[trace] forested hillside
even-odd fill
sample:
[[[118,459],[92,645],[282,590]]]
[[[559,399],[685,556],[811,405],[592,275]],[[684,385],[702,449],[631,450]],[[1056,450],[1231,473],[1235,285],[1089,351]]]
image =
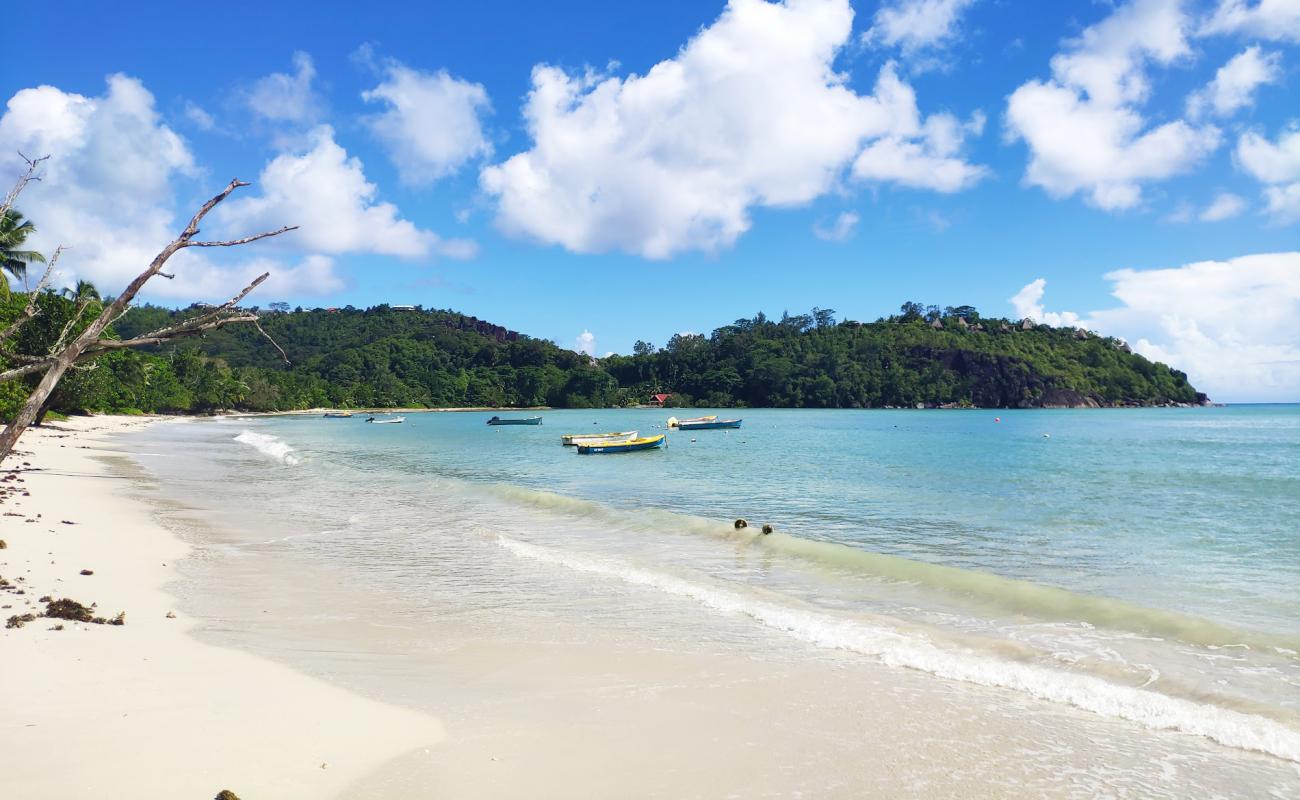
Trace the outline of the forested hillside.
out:
[[[1026,407],[1045,405],[1141,405],[1203,402],[1183,373],[1133,354],[1119,341],[1078,331],[1003,319],[984,319],[970,306],[941,309],[908,302],[899,314],[870,323],[836,322],[830,310],[772,320],[761,314],[719,328],[708,336],[675,336],[661,349],[640,341],[634,354],[597,360],[452,311],[390,308],[289,310],[281,306],[261,311],[261,325],[284,349],[290,363],[251,325],[234,326],[151,351],[119,351],[101,357],[92,368],[77,368],[59,386],[48,407],[61,412],[108,411],[206,412],[219,409],[288,410],[317,407],[608,406],[645,402],[652,392],[673,393],[670,405],[817,407],[951,406]],[[49,292],[38,299],[41,311],[0,353],[6,366],[49,351],[74,316],[74,300]],[[146,306],[132,310],[114,325],[117,336],[131,337],[200,311],[197,307],[180,311]],[[0,413],[10,414],[36,378],[0,384]],[[5,300],[3,318],[13,319],[27,299],[18,292]]]

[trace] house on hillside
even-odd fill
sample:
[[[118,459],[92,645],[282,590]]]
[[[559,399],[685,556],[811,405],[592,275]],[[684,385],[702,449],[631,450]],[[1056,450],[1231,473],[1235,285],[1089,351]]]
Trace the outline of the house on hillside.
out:
[[[671,393],[657,393],[651,395],[648,405],[654,407],[663,408],[668,400],[673,396]]]

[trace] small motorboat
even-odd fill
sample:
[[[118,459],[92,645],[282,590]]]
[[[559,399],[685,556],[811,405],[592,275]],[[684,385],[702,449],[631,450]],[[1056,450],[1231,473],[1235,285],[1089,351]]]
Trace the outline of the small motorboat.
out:
[[[370,417],[365,421],[376,424],[399,424],[404,422],[406,418],[403,416],[385,419],[377,419],[374,417]]]
[[[659,448],[666,440],[666,434],[660,434],[655,436],[632,439],[622,442],[602,444],[577,445],[578,454],[603,454],[622,453]]]
[[[637,437],[638,431],[628,431],[624,432],[611,432],[592,434],[569,434],[561,436],[563,446],[575,446],[581,444],[590,444],[603,442],[626,441]]]
[[[743,420],[741,419],[717,419],[715,418],[711,420],[693,421],[681,421],[678,426],[681,431],[730,428],[740,428]]]
[[[353,412],[345,411],[330,411],[323,414],[323,418],[350,418],[354,416]]]
[[[678,427],[685,423],[711,422],[717,419],[717,415],[710,415],[679,420],[675,417],[670,417],[667,421],[668,428]]]
[[[488,425],[542,425],[542,416],[522,418],[502,418],[498,416],[494,416],[485,422]]]

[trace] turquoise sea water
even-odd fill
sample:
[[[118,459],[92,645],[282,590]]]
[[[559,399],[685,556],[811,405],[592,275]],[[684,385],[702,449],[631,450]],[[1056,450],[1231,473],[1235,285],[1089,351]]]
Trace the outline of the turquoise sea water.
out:
[[[142,461],[179,477],[181,498],[258,517],[280,534],[264,544],[328,563],[438,613],[508,625],[511,613],[589,618],[616,629],[750,646],[746,627],[785,635],[793,653],[830,649],[959,681],[1003,688],[1163,730],[1177,730],[1300,764],[1300,405],[1195,409],[1016,411],[694,411],[744,416],[741,430],[671,433],[665,450],[612,456],[581,456],[559,444],[560,434],[628,429],[659,433],[669,413],[649,410],[551,411],[541,427],[487,427],[487,413],[410,413],[402,426],[309,417],[239,419],[161,426],[138,438]],[[740,516],[752,526],[738,532],[730,522]]]

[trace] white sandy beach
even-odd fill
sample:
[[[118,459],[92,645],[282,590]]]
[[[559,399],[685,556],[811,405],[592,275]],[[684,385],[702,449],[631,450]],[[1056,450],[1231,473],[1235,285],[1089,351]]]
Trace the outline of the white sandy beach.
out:
[[[402,601],[313,566],[257,557],[249,544],[284,532],[199,526],[187,545],[164,523],[166,498],[136,482],[119,435],[151,422],[140,418],[80,418],[28,432],[12,465],[29,495],[6,499],[0,523],[0,573],[25,593],[0,593],[7,615],[38,611],[43,594],[95,603],[106,617],[126,611],[123,627],[38,620],[0,633],[0,735],[4,744],[0,796],[26,798],[209,798],[226,787],[243,798],[340,798],[344,800],[412,800],[416,798],[725,797],[900,797],[1248,796],[1257,787],[1296,787],[1295,768],[1276,758],[1230,750],[1201,738],[1168,734],[998,689],[950,681],[833,651],[791,652],[783,634],[758,629],[760,652],[731,651],[705,641],[675,648],[582,620],[546,616],[485,627],[438,614],[412,615]],[[739,617],[722,623],[749,630],[752,621]]]
[[[28,431],[18,446],[24,455],[5,467],[31,463],[18,474],[29,494],[6,500],[0,530],[8,548],[0,552],[0,574],[26,593],[3,592],[4,616],[42,610],[41,595],[74,598],[109,616],[126,611],[126,625],[117,627],[39,618],[21,628],[0,631],[0,736],[4,750],[0,795],[12,798],[209,798],[225,787],[244,798],[328,798],[386,759],[442,739],[442,725],[430,716],[373,702],[257,657],[200,643],[186,633],[192,624],[183,613],[167,618],[174,605],[164,588],[188,548],[122,494],[120,483],[100,459],[106,435],[148,423],[144,418],[76,418]]]

